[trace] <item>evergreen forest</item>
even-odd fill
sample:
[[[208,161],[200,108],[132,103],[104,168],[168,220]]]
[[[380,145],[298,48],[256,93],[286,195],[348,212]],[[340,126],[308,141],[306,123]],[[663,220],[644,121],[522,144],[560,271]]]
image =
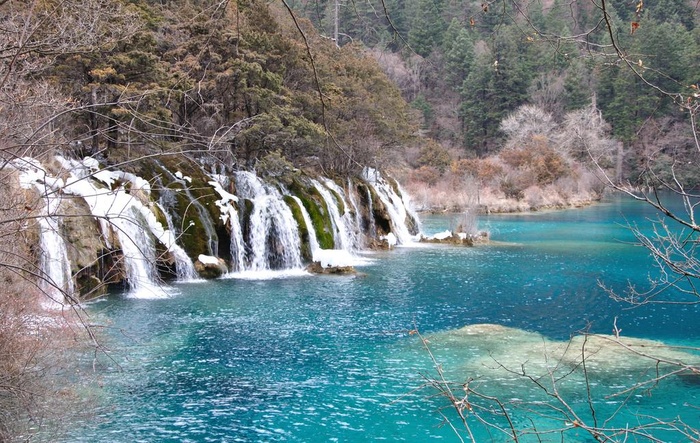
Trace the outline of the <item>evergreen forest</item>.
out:
[[[521,2],[418,0],[410,2],[401,0],[340,2],[294,1],[295,10],[311,19],[320,32],[337,39],[340,46],[362,43],[377,58],[412,107],[420,112],[422,135],[438,143],[408,157],[410,164],[429,176],[442,175],[450,167],[463,170],[470,163],[458,160],[486,158],[513,144],[523,146],[524,141],[501,124],[524,106],[519,116],[537,127],[531,130],[544,138],[529,141],[529,151],[561,151],[562,142],[553,138],[552,128],[565,139],[572,139],[571,120],[586,120],[589,128],[595,113],[579,112],[592,106],[605,121],[598,139],[607,138],[604,149],[616,158],[607,159],[616,179],[641,184],[650,181],[649,170],[657,180],[668,180],[673,173],[684,185],[698,185],[697,161],[688,109],[681,105],[696,99],[700,58],[697,3],[685,0],[602,2],[567,2],[556,0]],[[580,146],[566,149],[573,159],[590,157]],[[482,174],[471,172],[476,176],[492,174],[493,164],[481,165]],[[556,177],[557,167],[549,169]]]

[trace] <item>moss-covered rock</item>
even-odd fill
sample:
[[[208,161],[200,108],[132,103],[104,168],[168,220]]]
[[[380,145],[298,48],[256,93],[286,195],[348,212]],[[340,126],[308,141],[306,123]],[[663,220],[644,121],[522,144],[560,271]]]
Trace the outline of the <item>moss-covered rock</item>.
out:
[[[317,240],[321,249],[333,249],[335,246],[334,241],[333,228],[328,210],[322,197],[316,188],[311,185],[306,186],[298,180],[290,189],[301,201],[310,217],[315,231]]]
[[[310,261],[313,259],[310,244],[310,234],[300,207],[296,200],[292,196],[284,196],[284,201],[290,209],[298,227],[300,242],[301,240],[301,255],[303,260]]]

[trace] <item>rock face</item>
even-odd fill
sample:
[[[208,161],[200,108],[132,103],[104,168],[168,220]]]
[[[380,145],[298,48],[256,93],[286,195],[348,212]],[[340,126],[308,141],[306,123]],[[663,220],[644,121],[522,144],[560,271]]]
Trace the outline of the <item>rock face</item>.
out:
[[[71,265],[71,271],[74,276],[77,291],[85,298],[97,297],[106,293],[108,283],[115,283],[123,281],[123,273],[117,272],[118,268],[115,264],[115,255],[110,252],[106,246],[96,220],[91,215],[90,210],[85,202],[78,198],[66,198],[59,204],[59,211],[63,216],[62,233],[67,246],[67,255]]]

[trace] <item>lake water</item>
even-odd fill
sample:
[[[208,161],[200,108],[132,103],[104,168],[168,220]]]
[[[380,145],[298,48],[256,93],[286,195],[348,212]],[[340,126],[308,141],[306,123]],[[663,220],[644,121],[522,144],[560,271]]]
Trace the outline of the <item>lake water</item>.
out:
[[[461,441],[454,430],[444,425],[438,409],[448,404],[428,388],[418,389],[437,372],[414,330],[423,334],[448,377],[460,382],[476,375],[479,391],[511,401],[541,401],[541,394],[524,378],[499,378],[473,363],[497,351],[494,361],[563,340],[584,329],[609,335],[615,319],[624,336],[654,339],[677,345],[700,344],[699,307],[662,305],[633,309],[610,300],[598,282],[622,292],[629,282],[643,286],[653,268],[644,248],[633,245],[634,237],[626,226],[629,222],[642,224],[653,214],[647,206],[619,199],[584,209],[522,215],[499,215],[479,218],[479,228],[489,230],[494,244],[470,248],[438,245],[400,248],[366,255],[370,260],[358,276],[301,276],[263,280],[227,279],[202,283],[180,284],[172,298],[143,300],[116,294],[86,307],[95,322],[107,325],[103,339],[115,358],[98,371],[103,387],[98,394],[95,417],[74,424],[65,441],[146,442],[269,442]],[[672,378],[648,394],[633,393],[622,410],[617,409],[622,398],[606,396],[631,384],[627,370],[607,372],[593,383],[598,420],[615,415],[607,425],[624,426],[646,413],[668,418],[679,416],[694,426],[699,424],[700,384]],[[515,406],[512,413],[516,428],[570,426],[549,410],[547,418]],[[574,380],[564,394],[586,420],[587,403],[582,380]],[[478,441],[508,441],[508,435],[482,425],[471,415],[469,423]],[[439,232],[456,223],[452,216],[424,216],[424,232]],[[493,334],[454,335],[463,325],[504,325]],[[448,408],[443,411],[466,441],[468,432]],[[565,441],[588,441],[584,432],[566,430]],[[560,433],[542,436],[542,441],[562,441]],[[523,435],[521,441],[537,441],[533,436]]]

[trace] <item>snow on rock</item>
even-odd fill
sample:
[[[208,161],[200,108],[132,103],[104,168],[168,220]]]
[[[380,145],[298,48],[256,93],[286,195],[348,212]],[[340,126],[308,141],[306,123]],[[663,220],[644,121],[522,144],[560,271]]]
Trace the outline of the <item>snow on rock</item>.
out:
[[[218,265],[219,263],[219,258],[217,257],[200,254],[198,257],[198,262],[199,260],[202,264],[209,265]]]
[[[334,267],[340,267],[353,266],[357,260],[349,251],[337,249],[317,249],[313,254],[313,262],[319,262],[323,268]]]
[[[393,247],[397,245],[398,244],[398,240],[396,236],[396,235],[391,232],[390,231],[387,235],[380,237],[381,240],[385,240],[389,246],[389,247]]]

